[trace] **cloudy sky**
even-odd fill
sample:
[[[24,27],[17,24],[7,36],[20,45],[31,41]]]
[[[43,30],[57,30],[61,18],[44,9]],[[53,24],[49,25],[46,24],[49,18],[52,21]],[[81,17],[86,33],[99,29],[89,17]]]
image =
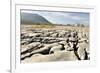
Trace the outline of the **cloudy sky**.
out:
[[[60,12],[46,11],[34,11],[28,10],[30,11],[26,10],[28,11],[25,10],[20,11],[23,13],[24,12],[25,13],[29,13],[38,14],[45,18],[46,19],[50,22],[56,24],[75,24],[79,23],[88,25],[89,23],[89,13],[75,12]]]

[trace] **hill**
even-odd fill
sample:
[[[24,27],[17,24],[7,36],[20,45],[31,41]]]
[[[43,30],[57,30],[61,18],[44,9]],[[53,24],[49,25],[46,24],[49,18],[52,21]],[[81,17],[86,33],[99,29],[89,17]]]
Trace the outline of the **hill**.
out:
[[[30,24],[39,23],[43,24],[41,23],[50,24],[50,22],[46,19],[40,15],[36,14],[28,13],[21,13],[21,24]]]

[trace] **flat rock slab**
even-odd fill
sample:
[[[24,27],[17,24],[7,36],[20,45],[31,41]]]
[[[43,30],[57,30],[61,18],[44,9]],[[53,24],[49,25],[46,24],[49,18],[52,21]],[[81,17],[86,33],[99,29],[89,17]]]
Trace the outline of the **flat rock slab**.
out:
[[[70,52],[68,51],[63,50],[65,51],[60,51],[53,54],[47,55],[36,54],[30,57],[31,58],[27,58],[24,60],[20,62],[25,63],[29,63],[40,62],[44,62],[57,61],[71,61],[75,60],[73,61],[78,60],[73,51]]]

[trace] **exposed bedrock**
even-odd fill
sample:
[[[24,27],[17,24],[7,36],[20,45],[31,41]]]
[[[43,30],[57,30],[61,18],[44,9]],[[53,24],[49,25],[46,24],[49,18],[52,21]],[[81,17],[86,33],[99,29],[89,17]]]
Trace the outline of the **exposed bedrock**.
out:
[[[35,62],[52,61],[61,61],[66,60],[64,61],[77,60],[88,60],[90,59],[89,54],[90,54],[89,43],[89,33],[83,32],[84,31],[79,31],[79,32],[75,30],[74,31],[72,30],[73,31],[65,30],[57,30],[41,29],[33,29],[35,30],[26,31],[22,31],[21,34],[21,60],[23,63],[26,62]]]

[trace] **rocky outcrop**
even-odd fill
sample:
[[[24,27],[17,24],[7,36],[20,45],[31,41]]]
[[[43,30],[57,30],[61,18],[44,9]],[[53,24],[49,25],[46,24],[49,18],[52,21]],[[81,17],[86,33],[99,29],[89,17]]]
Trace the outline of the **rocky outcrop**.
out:
[[[57,30],[52,29],[54,30],[48,29],[40,29],[28,30],[28,31],[24,29],[25,31],[23,32],[22,30],[21,35],[21,62],[25,63],[26,62],[35,62],[52,61],[62,61],[79,60],[88,60],[90,59],[89,54],[90,54],[89,45],[89,39],[88,35],[89,36],[88,32],[84,32],[84,31],[80,29],[80,32],[79,30],[75,30],[73,31],[72,29],[68,30],[62,30],[58,29],[60,30],[55,29]]]

